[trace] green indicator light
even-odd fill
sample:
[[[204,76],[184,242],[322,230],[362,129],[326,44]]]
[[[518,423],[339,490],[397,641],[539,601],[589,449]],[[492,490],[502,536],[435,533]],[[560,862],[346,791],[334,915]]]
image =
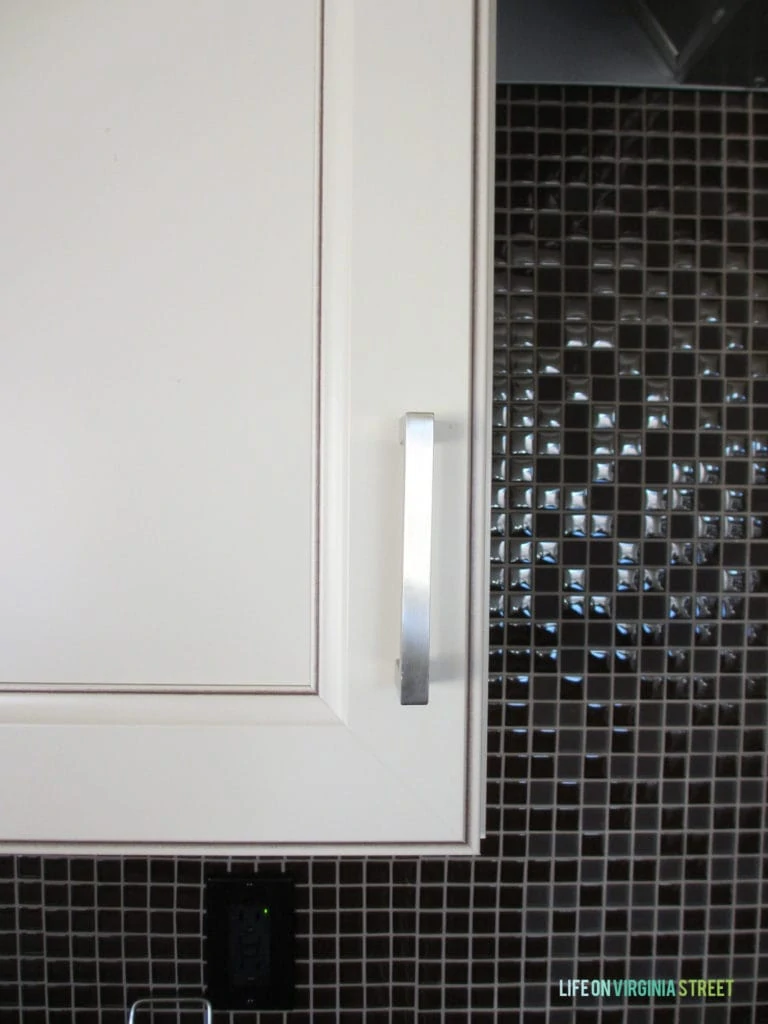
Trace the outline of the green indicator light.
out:
[[[263,907],[263,912],[265,916],[269,914],[269,909],[265,907],[264,909]]]

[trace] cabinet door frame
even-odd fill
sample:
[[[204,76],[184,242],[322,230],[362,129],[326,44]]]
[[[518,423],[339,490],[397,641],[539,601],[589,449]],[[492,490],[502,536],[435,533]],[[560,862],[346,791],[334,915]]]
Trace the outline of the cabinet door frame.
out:
[[[324,0],[320,5],[322,28],[322,215],[318,241],[322,252],[320,334],[331,342],[321,348],[319,577],[321,581],[316,650],[319,688],[295,694],[56,692],[7,688],[0,692],[0,764],[16,778],[0,797],[0,850],[19,853],[300,855],[313,854],[476,854],[484,831],[486,742],[491,400],[491,294],[496,10],[494,0],[430,0],[416,10],[405,0],[384,6],[368,0]],[[354,639],[350,634],[350,489],[354,443],[350,442],[354,340],[349,334],[354,260],[363,258],[355,243],[356,136],[368,93],[382,88],[365,69],[367,55],[360,41],[384,30],[403,37],[402,79],[390,81],[393,103],[406,104],[409,85],[419,74],[419,47],[444,44],[465,55],[470,77],[456,86],[472,108],[465,151],[472,194],[468,209],[470,267],[466,281],[471,349],[466,454],[466,591],[461,597],[467,636],[463,639],[463,749],[446,750],[443,770],[433,764],[440,738],[430,737],[432,778],[452,777],[445,795],[408,771],[398,771],[356,725]],[[397,702],[394,664],[388,664],[387,698]],[[284,829],[259,830],[273,810]],[[239,807],[246,824],[231,838]],[[404,134],[415,145],[417,125],[411,124]],[[423,709],[403,708],[402,715],[418,716]],[[285,757],[285,750],[306,752],[301,758]],[[470,27],[472,39],[462,42],[461,29]],[[411,764],[418,763],[419,750],[411,750]],[[162,798],[146,800],[161,787]]]

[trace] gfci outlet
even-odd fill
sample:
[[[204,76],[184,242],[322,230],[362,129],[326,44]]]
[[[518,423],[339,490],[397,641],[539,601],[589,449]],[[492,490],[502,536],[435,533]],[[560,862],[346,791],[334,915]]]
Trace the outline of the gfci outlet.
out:
[[[207,877],[205,883],[205,968],[206,994],[214,1009],[229,1010],[292,1009],[294,994],[294,880],[282,874],[259,873],[254,875],[219,875]]]

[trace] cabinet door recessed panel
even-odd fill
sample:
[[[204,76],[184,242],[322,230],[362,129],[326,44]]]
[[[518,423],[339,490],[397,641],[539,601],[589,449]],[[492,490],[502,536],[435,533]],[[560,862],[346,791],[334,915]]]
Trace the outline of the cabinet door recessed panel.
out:
[[[311,683],[314,560],[319,80],[320,4],[311,0],[283,4],[233,0],[223,3],[9,0],[0,11],[0,181],[2,240],[0,247],[0,549],[0,684],[308,687]]]

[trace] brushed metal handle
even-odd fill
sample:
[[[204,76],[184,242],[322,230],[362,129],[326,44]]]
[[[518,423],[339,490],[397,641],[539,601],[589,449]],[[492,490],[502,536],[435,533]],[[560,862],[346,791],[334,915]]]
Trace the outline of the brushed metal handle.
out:
[[[432,519],[434,444],[434,414],[408,412],[401,421],[401,442],[405,447],[401,628],[400,655],[396,665],[400,688],[401,705],[424,705],[428,703],[429,689],[430,615]]]
[[[130,1007],[128,1019],[128,1024],[134,1024],[136,1011],[142,1005],[149,1007],[164,1005],[169,1008],[173,1007],[190,1009],[197,1005],[203,1009],[205,1016],[205,1024],[212,1024],[212,1005],[206,998],[190,996],[177,997],[179,998],[153,997],[147,997],[136,1000]]]

